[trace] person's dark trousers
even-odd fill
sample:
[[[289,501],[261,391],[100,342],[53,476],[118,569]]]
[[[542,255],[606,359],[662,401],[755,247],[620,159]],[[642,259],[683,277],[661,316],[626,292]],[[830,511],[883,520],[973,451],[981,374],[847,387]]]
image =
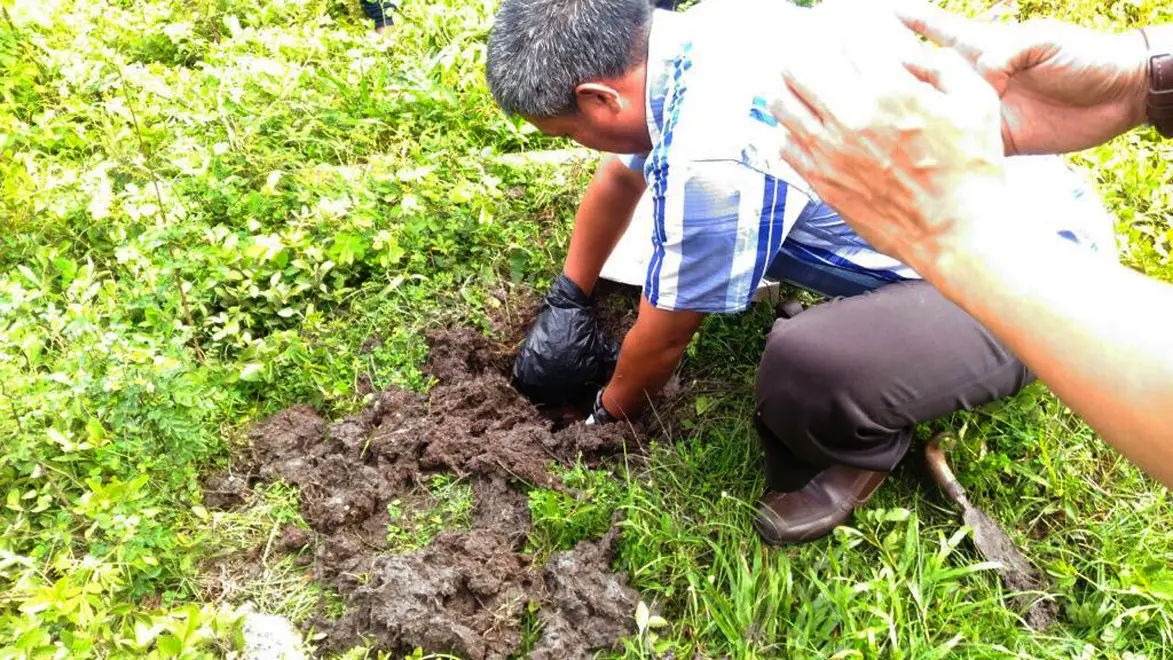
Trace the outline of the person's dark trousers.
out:
[[[392,15],[396,11],[398,2],[371,0],[360,0],[364,14],[374,22],[374,28],[378,29],[391,25],[393,21]]]
[[[916,424],[963,409],[969,409],[1015,393],[1034,379],[1025,366],[982,326],[924,281],[894,283],[865,294],[826,303],[774,323],[757,375],[755,424],[764,447],[768,489],[783,492],[795,491],[828,466],[836,464],[873,471],[890,471],[908,450]]]

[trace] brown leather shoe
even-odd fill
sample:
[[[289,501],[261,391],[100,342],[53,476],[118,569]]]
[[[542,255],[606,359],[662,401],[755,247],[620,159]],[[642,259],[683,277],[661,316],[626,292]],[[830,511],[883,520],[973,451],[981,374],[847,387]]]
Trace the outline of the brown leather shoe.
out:
[[[801,489],[793,492],[767,492],[759,505],[754,522],[755,527],[765,542],[774,546],[810,541],[824,536],[849,519],[854,509],[868,500],[884,480],[888,473],[862,470],[843,466],[832,466],[817,475]]]

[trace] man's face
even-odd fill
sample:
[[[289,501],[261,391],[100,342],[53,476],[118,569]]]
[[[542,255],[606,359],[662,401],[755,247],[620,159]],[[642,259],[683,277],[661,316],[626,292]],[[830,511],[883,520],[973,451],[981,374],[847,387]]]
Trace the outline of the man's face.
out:
[[[619,154],[642,153],[648,151],[651,147],[643,101],[641,76],[636,82],[617,87],[592,83],[581,85],[577,91],[578,109],[574,113],[546,118],[525,118],[546,135],[556,137],[567,137],[581,145],[594,150]],[[623,87],[631,87],[641,93],[628,92]]]
[[[526,119],[546,135],[553,137],[567,137],[583,146],[597,151],[620,154],[641,153],[650,149],[650,141],[646,125],[641,122],[635,125],[623,125],[618,122],[609,122],[601,125],[593,123],[579,113],[542,119],[528,118]]]

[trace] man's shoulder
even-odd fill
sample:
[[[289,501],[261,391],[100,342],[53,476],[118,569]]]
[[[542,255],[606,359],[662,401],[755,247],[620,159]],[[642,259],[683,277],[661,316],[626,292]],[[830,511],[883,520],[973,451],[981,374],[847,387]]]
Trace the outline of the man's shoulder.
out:
[[[704,161],[732,161],[789,183],[802,183],[801,178],[779,158],[785,137],[768,108],[775,77],[758,73],[760,63],[752,59],[742,59],[735,51],[697,47],[682,52],[676,66],[674,85],[669,85],[658,114],[661,118],[656,148],[671,152],[673,160]]]
[[[704,74],[713,73],[712,81],[733,85],[770,78],[775,81],[782,62],[794,52],[804,51],[814,35],[810,34],[814,28],[807,17],[808,9],[796,6],[785,0],[710,0],[685,11],[684,31],[693,70]]]
[[[694,29],[697,36],[714,35],[732,40],[736,40],[736,33],[764,33],[769,30],[777,30],[779,21],[791,20],[806,10],[784,0],[722,0],[699,3],[682,13],[687,24]],[[735,33],[731,35],[725,31],[716,28],[733,28]]]
[[[763,178],[796,189],[809,197],[814,195],[810,187],[781,157],[783,135],[763,105],[759,107],[750,99],[734,108],[691,107],[682,109],[674,124],[668,126],[651,152],[638,162],[649,182],[653,183],[656,177],[664,177],[686,172],[689,179],[709,179],[714,185],[723,181],[750,182],[756,187]]]
[[[674,160],[711,161],[743,161],[742,152],[755,131],[752,121],[754,90],[744,85],[730,85],[720,79],[720,75],[707,75],[703,72],[690,71],[669,92],[664,101],[660,133],[653,150],[670,151]]]

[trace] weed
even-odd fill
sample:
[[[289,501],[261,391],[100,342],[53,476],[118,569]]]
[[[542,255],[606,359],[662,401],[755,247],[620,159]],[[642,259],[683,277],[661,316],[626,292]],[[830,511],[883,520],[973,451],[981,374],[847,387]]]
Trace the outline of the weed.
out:
[[[611,470],[591,470],[580,464],[560,475],[570,492],[561,492],[545,489],[534,489],[529,495],[529,506],[534,526],[530,542],[544,554],[551,552],[571,549],[581,541],[602,536],[611,526],[614,512],[623,506],[625,494],[622,479]]]
[[[388,504],[390,521],[387,534],[388,547],[393,551],[407,552],[425,547],[439,532],[451,529],[469,529],[472,520],[473,494],[471,486],[446,474],[432,476],[424,494],[415,502],[409,503],[397,498]]]

